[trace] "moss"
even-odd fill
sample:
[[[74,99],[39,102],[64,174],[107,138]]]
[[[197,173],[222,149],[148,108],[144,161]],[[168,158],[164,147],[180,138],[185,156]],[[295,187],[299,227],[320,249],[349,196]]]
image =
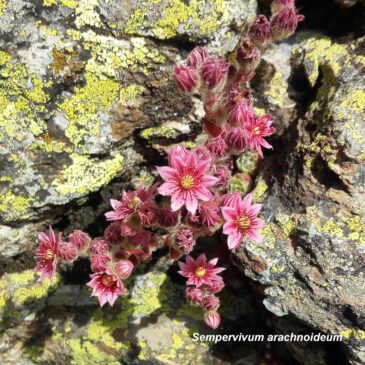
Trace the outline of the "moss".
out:
[[[30,196],[24,197],[19,195],[15,195],[11,190],[8,190],[6,194],[0,196],[0,210],[2,217],[5,221],[10,221],[20,219],[25,219],[29,217],[29,213],[27,211],[30,205],[30,202],[36,200]]]
[[[111,159],[99,161],[98,159],[93,159],[88,156],[75,154],[70,155],[73,161],[72,164],[60,172],[59,178],[55,179],[52,183],[57,192],[65,195],[77,193],[80,194],[85,194],[86,192],[95,191],[109,183],[109,181],[123,171],[124,165],[124,157],[118,153]]]
[[[347,339],[354,338],[352,339],[361,340],[365,340],[365,331],[361,330],[352,329],[348,329],[340,332],[341,336],[342,336]]]
[[[279,107],[282,107],[284,104],[284,99],[286,92],[287,88],[287,84],[285,80],[283,80],[283,74],[280,72],[276,72],[273,78],[270,83],[269,88],[265,93],[268,97],[270,103]]]

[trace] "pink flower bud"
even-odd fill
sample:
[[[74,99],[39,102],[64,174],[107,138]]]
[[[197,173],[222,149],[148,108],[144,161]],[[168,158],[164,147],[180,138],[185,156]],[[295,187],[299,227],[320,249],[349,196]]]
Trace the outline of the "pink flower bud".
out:
[[[174,68],[174,76],[180,89],[181,90],[186,93],[191,93],[197,87],[198,83],[198,76],[195,67],[178,66]]]
[[[226,99],[226,105],[228,109],[231,109],[238,102],[242,99],[244,100],[247,105],[252,105],[253,100],[252,97],[251,92],[247,89],[242,88],[240,83],[239,82],[235,82],[230,89]]]
[[[159,212],[159,222],[162,226],[166,227],[170,227],[175,226],[178,222],[178,212],[174,212],[172,211],[170,206],[169,205],[165,205]]]
[[[219,96],[215,96],[205,100],[203,107],[206,114],[206,117],[216,122],[216,124],[220,124],[227,119],[227,113],[225,107],[222,103]]]
[[[213,139],[208,140],[206,144],[207,147],[209,151],[217,157],[222,157],[227,154],[228,150],[228,147],[226,142],[224,138],[221,135]]]
[[[69,242],[73,243],[77,248],[78,250],[82,250],[86,248],[89,244],[91,241],[90,237],[85,233],[80,230],[74,230],[74,232],[68,236]]]
[[[170,247],[169,253],[171,258],[173,259],[177,259],[181,257],[183,255],[180,252],[172,247]]]
[[[96,254],[104,252],[109,250],[109,244],[101,237],[99,237],[92,240],[91,245],[91,251]]]
[[[106,266],[107,266],[107,263],[111,260],[110,257],[102,253],[98,254],[96,254],[92,256],[91,257],[91,270],[95,272],[104,271]]]
[[[213,329],[215,329],[219,326],[220,322],[220,315],[216,312],[207,312],[205,315],[205,323]]]
[[[251,45],[249,41],[247,39],[243,38],[239,47],[237,50],[236,55],[236,59],[239,64],[243,69],[246,72],[250,72],[254,70],[256,70],[255,69],[259,63],[260,59],[260,52],[258,48]]]
[[[274,0],[271,6],[272,15],[273,14],[275,14],[279,12],[283,9],[286,8],[290,8],[294,9],[295,7],[295,0]]]
[[[254,118],[254,111],[252,105],[253,104],[248,104],[246,99],[242,98],[242,99],[238,100],[231,110],[230,115],[229,113],[230,120],[233,126],[243,126],[246,121],[250,120],[250,118]]]
[[[216,296],[212,295],[207,295],[209,296],[205,296],[202,300],[202,303],[204,307],[207,311],[215,311],[218,307],[220,303],[219,299]]]
[[[187,66],[192,66],[196,68],[200,66],[209,55],[206,49],[202,47],[195,47],[190,53],[187,58]]]
[[[122,240],[121,231],[121,225],[120,221],[115,221],[109,225],[106,229],[104,233],[104,235],[106,239],[109,243],[114,244],[118,243]]]
[[[211,200],[207,202],[202,202],[198,207],[198,212],[200,216],[201,222],[201,223],[206,225],[211,228],[212,227],[214,227],[217,223],[221,223],[221,218],[219,214],[218,208],[218,204],[215,200]]]
[[[234,191],[234,192],[223,195],[220,200],[220,206],[226,206],[233,207],[242,196],[242,193],[239,191]]]
[[[298,15],[296,9],[290,8],[284,8],[278,13],[274,15],[271,21],[271,35],[274,40],[281,40],[286,38],[292,34],[296,29],[299,21],[303,21],[304,17],[303,15]]]
[[[248,145],[247,135],[246,134],[243,128],[233,128],[229,133],[227,137],[227,143],[230,148],[235,152],[241,152],[247,149]]]
[[[254,22],[250,27],[249,32],[249,37],[251,44],[259,46],[264,46],[270,38],[270,24],[266,17],[263,15],[259,15]]]
[[[71,261],[75,259],[77,255],[77,250],[74,244],[72,243],[66,242],[62,242],[59,247],[59,253],[61,257],[64,261]]]
[[[231,178],[231,173],[229,169],[223,166],[217,166],[216,169],[215,173],[212,175],[220,180],[214,185],[217,186],[217,187],[226,185],[230,180]]]
[[[125,278],[129,277],[134,267],[133,263],[131,261],[127,260],[120,260],[115,266],[115,273],[119,276],[123,278]]]
[[[203,292],[201,289],[194,287],[188,287],[186,290],[186,296],[189,303],[194,304],[200,304],[202,301],[203,296]]]
[[[194,235],[192,231],[189,229],[180,229],[180,230],[176,236],[175,240],[176,246],[180,249],[184,251],[184,253],[189,253],[192,249],[195,243]]]
[[[247,70],[243,69],[239,71],[236,78],[236,82],[240,82],[245,83],[251,80],[254,76],[255,75],[255,71],[253,70],[245,71]]]
[[[203,127],[206,133],[213,137],[215,137],[219,136],[222,132],[222,127],[220,126],[213,120],[205,118],[203,118]]]
[[[228,75],[230,67],[230,64],[225,58],[216,56],[208,56],[205,60],[201,66],[200,73],[202,79],[207,86],[212,90],[225,85]]]

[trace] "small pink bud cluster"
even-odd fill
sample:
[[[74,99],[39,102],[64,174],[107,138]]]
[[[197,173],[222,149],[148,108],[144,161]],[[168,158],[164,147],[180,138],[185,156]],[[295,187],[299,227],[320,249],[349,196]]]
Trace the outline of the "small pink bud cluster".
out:
[[[237,47],[231,62],[223,57],[208,54],[206,49],[197,47],[188,55],[185,66],[176,66],[174,74],[178,87],[185,93],[199,93],[203,101],[205,116],[202,121],[203,127],[207,134],[206,142],[191,149],[185,148],[183,144],[175,145],[167,151],[168,158],[167,165],[156,168],[163,181],[147,189],[143,185],[135,191],[124,191],[120,200],[111,199],[112,210],[104,214],[110,223],[103,236],[92,239],[84,232],[76,230],[68,236],[68,242],[61,241],[61,232],[56,236],[50,226],[48,235],[39,232],[38,264],[35,270],[41,273],[39,280],[49,277],[52,281],[58,262],[71,263],[80,257],[89,257],[93,273],[87,285],[93,288],[92,296],[97,296],[101,307],[107,302],[112,306],[120,295],[126,294],[123,282],[137,265],[150,261],[155,250],[167,246],[171,258],[175,260],[186,255],[186,262],[179,261],[180,274],[187,278],[186,296],[189,303],[200,306],[205,310],[204,320],[213,330],[220,324],[220,317],[217,311],[220,301],[216,295],[225,287],[222,279],[218,274],[225,268],[215,267],[219,258],[208,260],[203,253],[195,260],[190,256],[199,237],[212,235],[223,227],[223,234],[227,235],[228,249],[236,249],[246,238],[259,243],[263,240],[259,232],[265,223],[257,217],[262,204],[253,204],[253,195],[249,192],[243,199],[239,191],[230,191],[232,173],[236,155],[252,150],[263,158],[262,148],[273,148],[266,140],[274,131],[270,114],[258,116],[254,113],[253,98],[245,83],[251,80],[260,61],[261,51],[272,41],[285,38],[293,32],[303,17],[297,14],[293,0],[274,0],[272,7],[273,15],[269,21],[264,15],[259,15]],[[239,182],[251,186],[251,177],[245,173],[238,175]],[[162,204],[157,204],[155,198],[157,193],[165,197]]]
[[[194,305],[201,306],[205,312],[205,322],[213,329],[217,328],[220,322],[220,317],[217,311],[220,304],[219,300],[215,295],[223,289],[224,285],[222,278],[216,274],[223,272],[224,268],[218,267],[214,267],[219,259],[217,258],[207,261],[206,257],[203,253],[195,260],[187,254],[186,258],[186,262],[179,261],[178,263],[181,270],[179,273],[183,276],[188,278],[187,283],[186,295],[188,302]]]

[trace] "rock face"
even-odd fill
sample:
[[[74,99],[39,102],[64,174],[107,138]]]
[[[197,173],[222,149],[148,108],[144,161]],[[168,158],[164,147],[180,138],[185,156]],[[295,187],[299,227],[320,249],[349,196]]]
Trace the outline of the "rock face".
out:
[[[308,34],[292,48],[294,68],[304,72],[308,80],[311,97],[302,116],[288,126],[274,144],[274,152],[263,160],[254,195],[256,200],[263,204],[263,216],[268,224],[263,230],[265,239],[262,245],[248,242],[234,253],[237,266],[243,267],[246,274],[266,287],[264,303],[265,307],[279,317],[290,314],[312,328],[325,333],[340,334],[344,337],[343,345],[348,353],[348,359],[353,364],[362,364],[365,360],[364,353],[360,343],[364,338],[365,282],[364,259],[365,237],[364,159],[365,145],[364,104],[365,100],[364,83],[364,58],[361,54],[362,40],[344,44],[331,41],[328,37]],[[283,316],[280,329],[285,332],[291,327],[281,325],[286,320]],[[299,349],[293,347],[293,351],[304,361]]]
[[[100,309],[84,285],[88,280],[88,266],[82,261],[71,267],[62,267],[54,283],[36,281],[34,255],[38,231],[44,231],[49,223],[66,234],[75,228],[86,229],[91,235],[98,236],[105,221],[99,218],[109,207],[109,199],[120,195],[121,190],[154,180],[152,167],[163,160],[165,147],[176,142],[194,143],[200,134],[201,101],[179,93],[172,77],[172,69],[195,44],[204,44],[214,51],[226,53],[235,47],[240,31],[256,17],[256,1],[250,0],[108,0],[46,0],[32,1],[0,0],[0,276],[0,362],[6,364],[58,363],[63,364],[256,364],[268,358],[290,365],[295,362],[279,343],[273,350],[261,344],[237,343],[214,346],[192,340],[192,333],[211,334],[201,320],[201,313],[185,302],[183,285],[170,261],[161,256],[140,270],[127,284],[128,295],[112,309]],[[364,40],[332,40],[324,35],[301,32],[293,41],[271,46],[263,55],[264,60],[252,82],[257,113],[273,113],[277,135],[273,139],[274,151],[267,154],[260,167],[254,186],[255,199],[264,205],[262,216],[268,222],[262,233],[265,238],[263,245],[246,242],[233,255],[233,261],[253,282],[232,270],[225,279],[229,286],[221,295],[222,333],[278,333],[320,331],[344,336],[342,345],[292,343],[288,346],[300,364],[365,363],[360,341],[364,339],[365,280],[364,275],[364,161],[365,157],[364,112]],[[336,1],[347,7],[357,1]]]

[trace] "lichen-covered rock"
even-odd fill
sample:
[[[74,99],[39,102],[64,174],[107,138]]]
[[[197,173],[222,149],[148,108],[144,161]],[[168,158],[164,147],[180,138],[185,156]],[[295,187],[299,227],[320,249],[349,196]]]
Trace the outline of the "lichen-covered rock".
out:
[[[363,364],[365,359],[361,341],[365,339],[364,317],[365,313],[365,276],[364,272],[365,220],[364,208],[365,204],[364,166],[365,139],[364,108],[365,101],[364,80],[365,58],[360,55],[361,40],[345,44],[332,41],[328,37],[306,35],[292,50],[294,68],[301,66],[307,76],[313,98],[303,116],[295,123],[284,129],[280,137],[273,143],[275,151],[263,160],[253,198],[263,204],[262,216],[268,224],[261,230],[265,241],[261,244],[247,242],[235,252],[235,262],[246,274],[266,286],[264,303],[267,309],[277,316],[290,314],[313,329],[332,334],[341,334],[350,364]],[[292,349],[299,361],[303,361],[300,347],[293,344]],[[290,331],[290,327],[281,325],[280,331]],[[324,358],[322,363],[332,363]]]
[[[160,1],[46,0],[39,3],[7,0],[0,2],[0,242],[2,258],[8,258],[27,251],[36,240],[35,232],[64,213],[64,205],[69,203],[88,206],[90,193],[97,192],[117,177],[129,177],[136,174],[135,167],[144,163],[150,150],[143,147],[154,128],[153,141],[164,139],[164,146],[182,135],[189,136],[198,126],[200,103],[193,104],[189,98],[178,91],[172,77],[172,67],[181,57],[181,50],[160,40],[182,38],[191,42],[206,42],[213,48],[220,44],[223,51],[231,50],[236,45],[239,27],[254,17],[257,3],[252,0],[245,2],[235,0],[211,1]],[[80,228],[92,223],[93,214],[87,214]],[[104,194],[101,199],[104,203],[111,197]],[[148,128],[140,136],[134,132]]]

